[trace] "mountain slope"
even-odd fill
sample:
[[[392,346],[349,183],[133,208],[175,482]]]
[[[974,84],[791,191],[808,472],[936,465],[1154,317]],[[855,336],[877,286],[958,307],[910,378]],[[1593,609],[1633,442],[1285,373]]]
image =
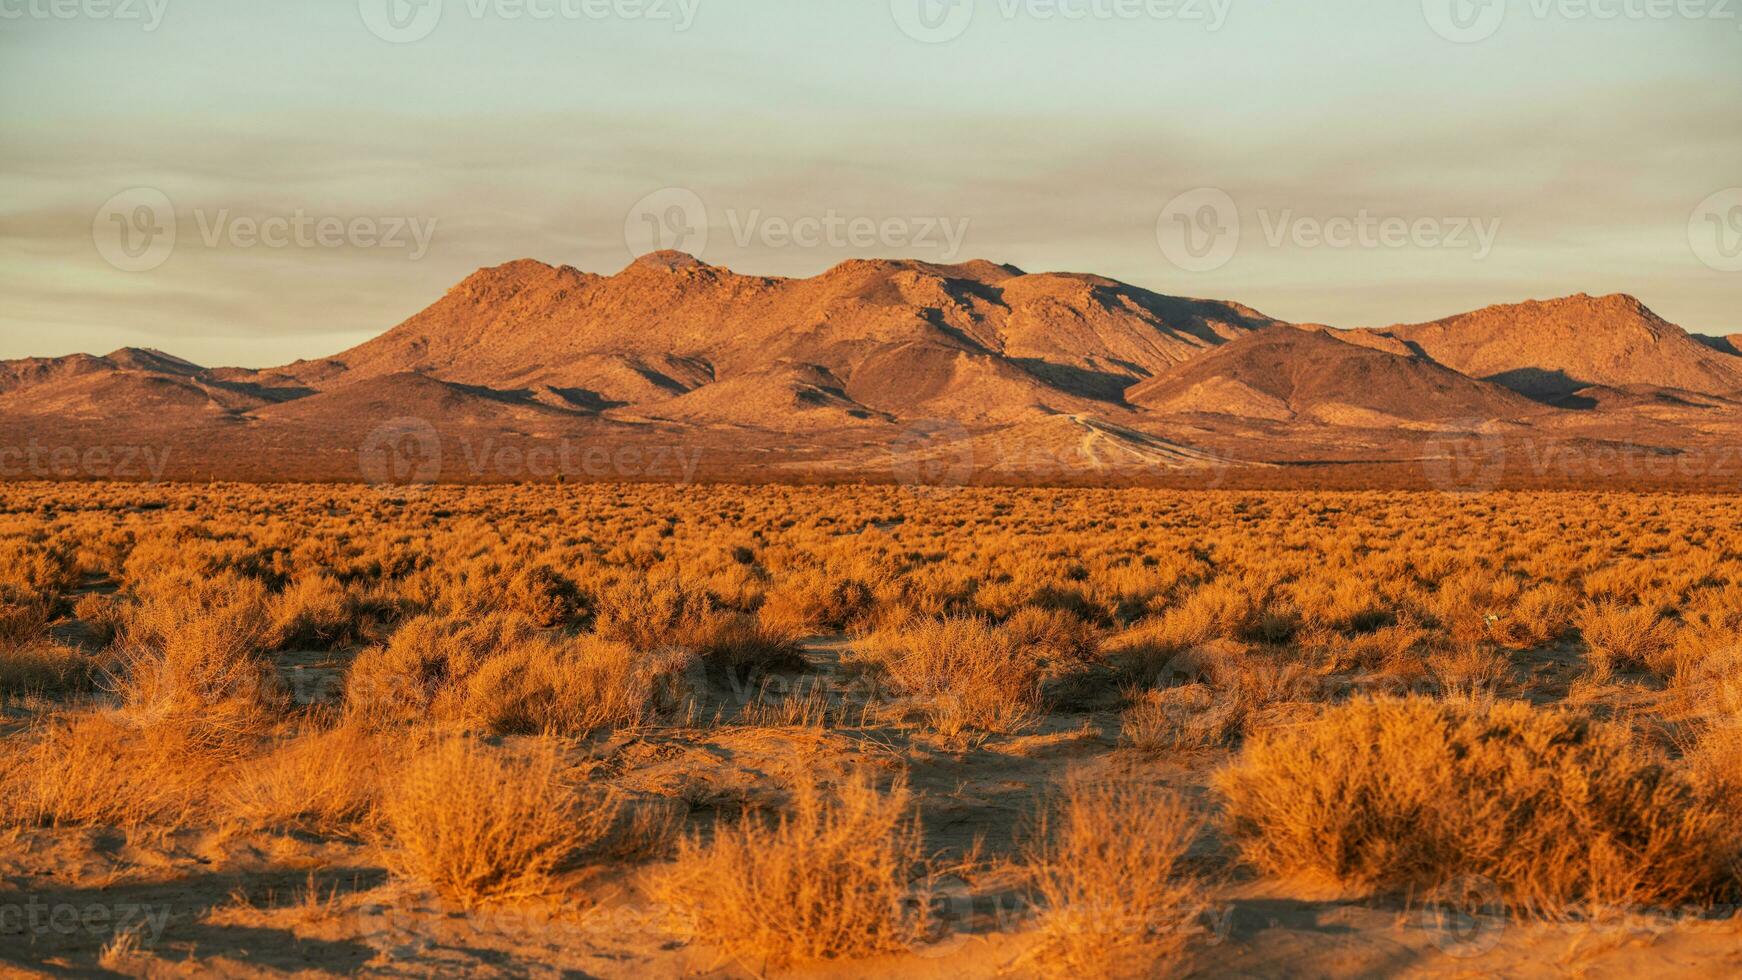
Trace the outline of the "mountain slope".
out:
[[[1279,326],[1266,329],[1230,343],[1131,390],[1131,402],[1164,414],[1202,413],[1272,420],[1298,420],[1361,426],[1467,418],[1502,419],[1540,413],[1541,407],[1502,387],[1472,379],[1418,356],[1400,355],[1360,342],[1351,342],[1322,329]]]
[[[1742,361],[1698,342],[1680,328],[1663,320],[1632,297],[1619,294],[1597,297],[1582,294],[1557,300],[1494,306],[1430,323],[1390,327],[1378,332],[1402,340],[1437,362],[1472,377],[1494,381],[1533,398],[1552,400],[1592,384],[1624,388],[1642,385],[1721,395],[1742,391]]]
[[[1503,432],[1529,446],[1536,479],[1558,464],[1560,448],[1627,447],[1628,458],[1677,459],[1675,474],[1720,472],[1688,454],[1723,456],[1742,439],[1742,360],[1722,341],[1694,339],[1627,297],[1580,297],[1482,310],[1436,323],[1353,331],[1281,323],[1236,303],[1168,297],[1090,274],[1032,273],[989,262],[847,261],[808,279],[746,276],[670,251],[647,256],[608,276],[523,259],[473,273],[426,309],[376,338],[335,356],[268,369],[206,368],[152,349],[0,362],[0,478],[16,471],[16,446],[71,448],[128,445],[168,447],[183,479],[371,479],[406,468],[361,465],[366,453],[436,445],[448,480],[667,478],[652,461],[687,460],[682,471],[734,479],[819,478],[927,479],[929,473],[999,482],[1126,482],[1175,473],[1224,474],[1232,468],[1417,465],[1444,431]],[[579,459],[580,471],[552,468]]]
[[[1046,388],[1073,398],[1117,401],[1124,387],[1272,320],[1238,304],[1172,299],[1094,276],[1060,274],[1032,275],[983,261],[947,266],[911,261],[848,261],[808,280],[745,276],[675,253],[654,253],[608,278],[524,259],[481,271],[463,281],[435,304],[376,339],[317,364],[283,369],[292,374],[337,368],[332,384],[412,370],[458,382],[499,387],[539,383],[597,391],[603,398],[637,405],[681,394],[700,383],[756,374],[783,362],[825,370],[849,387],[881,384],[857,379],[862,368],[882,376],[890,349],[932,351],[921,359],[928,364],[959,354],[994,359],[1015,370],[989,369],[1044,402]],[[650,376],[643,368],[677,359],[688,366],[675,378],[657,365]],[[660,392],[633,383],[624,371],[643,374]]]

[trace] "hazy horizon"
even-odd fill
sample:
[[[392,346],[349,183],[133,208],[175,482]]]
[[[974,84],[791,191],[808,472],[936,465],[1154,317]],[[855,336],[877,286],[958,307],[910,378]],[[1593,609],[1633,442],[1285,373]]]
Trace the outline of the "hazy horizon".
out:
[[[986,259],[1037,271],[1094,272],[1167,294],[1233,299],[1281,319],[1353,327],[1428,320],[1498,303],[1579,293],[1631,293],[1668,320],[1707,335],[1739,332],[1742,183],[1742,19],[1714,2],[1697,17],[1627,0],[1580,5],[1525,0],[1500,8],[1466,0],[1401,4],[1351,0],[1303,9],[1273,2],[877,0],[842,10],[787,0],[744,6],[684,0],[435,0],[390,9],[371,0],[236,9],[211,0],[0,1],[0,99],[10,132],[0,151],[0,358],[152,346],[203,364],[259,367],[333,354],[398,324],[477,268],[523,257],[610,274],[653,246],[670,243],[743,273],[811,276],[849,258]],[[1181,251],[1167,236],[1215,231],[1223,200],[1237,217],[1238,247],[1212,236]],[[174,249],[117,252],[109,235],[156,234],[172,218]],[[288,230],[281,248],[260,241],[260,224]]]

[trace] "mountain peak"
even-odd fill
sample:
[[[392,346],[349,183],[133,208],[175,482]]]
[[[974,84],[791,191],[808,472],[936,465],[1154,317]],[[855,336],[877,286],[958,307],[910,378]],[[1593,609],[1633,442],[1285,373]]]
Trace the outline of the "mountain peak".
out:
[[[154,348],[124,347],[105,355],[103,359],[117,366],[130,368],[188,374],[204,370],[200,366],[184,359]]]
[[[578,280],[583,274],[568,265],[556,266],[532,258],[521,258],[497,265],[480,268],[457,284],[452,291],[473,295],[483,292],[496,292],[524,288],[535,284],[552,282],[565,279]]]
[[[1723,396],[1742,387],[1742,371],[1719,352],[1695,342],[1680,328],[1662,319],[1632,295],[1618,293],[1595,296],[1582,293],[1550,300],[1498,305],[1433,322],[1388,328],[1384,333],[1410,344],[1438,362],[1473,377],[1496,381],[1533,398],[1554,400],[1591,385],[1612,386],[1649,385]]]
[[[709,269],[714,268],[693,255],[679,250],[667,249],[647,253],[634,260],[625,270],[645,270],[674,271],[682,269]]]

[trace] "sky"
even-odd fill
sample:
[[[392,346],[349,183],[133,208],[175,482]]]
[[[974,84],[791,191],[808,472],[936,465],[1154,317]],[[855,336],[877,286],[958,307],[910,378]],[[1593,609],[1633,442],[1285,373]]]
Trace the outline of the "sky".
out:
[[[1424,321],[1495,303],[1579,293],[1631,292],[1667,319],[1700,333],[1742,333],[1742,0],[270,0],[0,0],[0,359],[155,346],[203,364],[260,367],[335,353],[394,326],[478,268],[524,257],[610,274],[652,247],[675,246],[744,273],[809,276],[850,258],[989,259],[1036,271],[1095,272],[1168,294],[1235,299],[1278,318],[1348,327]]]

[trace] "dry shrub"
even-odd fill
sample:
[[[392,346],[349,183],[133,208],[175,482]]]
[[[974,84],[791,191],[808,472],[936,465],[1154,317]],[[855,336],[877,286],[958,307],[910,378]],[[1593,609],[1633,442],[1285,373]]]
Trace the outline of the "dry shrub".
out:
[[[1537,709],[1521,702],[1484,705],[1415,699],[1358,700],[1329,710],[1311,724],[1259,733],[1215,782],[1225,799],[1228,831],[1251,864],[1268,873],[1309,878],[1361,889],[1431,889],[1464,874],[1492,878],[1515,905],[1552,912],[1574,903],[1670,905],[1721,901],[1734,891],[1738,840],[1723,800],[1705,791],[1657,753],[1635,743],[1628,728],[1567,711]]]
[[[537,629],[524,617],[502,614],[472,618],[417,617],[404,623],[383,644],[359,652],[346,676],[345,693],[347,710],[376,721],[417,720],[429,716],[438,697],[476,672],[488,660],[537,639]]]
[[[896,686],[913,697],[931,727],[950,736],[971,729],[993,732],[1012,732],[1029,725],[1041,707],[1040,664],[1031,650],[1019,647],[1011,634],[978,619],[929,620],[899,632],[876,635],[856,646],[857,654],[882,666]]]
[[[0,647],[25,645],[43,638],[53,617],[52,603],[45,597],[10,584],[0,584]]]
[[[1253,596],[1241,582],[1218,582],[1202,586],[1179,605],[1158,618],[1144,621],[1108,643],[1107,652],[1130,676],[1147,683],[1165,681],[1179,655],[1214,642],[1234,639],[1251,633],[1257,624],[1259,611]]]
[[[1201,883],[1181,866],[1202,824],[1185,801],[1171,790],[1127,776],[1093,780],[1079,775],[1072,778],[1046,818],[1040,840],[1028,859],[1044,906],[1039,922],[1039,941],[1032,955],[1052,974],[1079,977],[1116,976],[1155,976],[1176,961],[1195,932],[1204,903]]]
[[[706,592],[670,581],[657,583],[635,579],[604,588],[599,595],[594,628],[600,636],[646,650],[669,646],[686,646],[712,631],[718,623],[730,618],[730,612],[719,609]]]
[[[227,575],[156,591],[132,609],[122,640],[113,685],[127,712],[142,723],[194,723],[225,731],[256,731],[285,702],[271,662],[264,654],[272,629],[265,587],[255,579]]]
[[[1561,639],[1571,627],[1575,609],[1574,593],[1565,586],[1553,583],[1544,583],[1527,588],[1517,599],[1510,614],[1490,623],[1489,636],[1496,642],[1511,649],[1529,649],[1542,647]]]
[[[716,621],[705,631],[691,637],[690,642],[678,645],[680,650],[692,650],[706,662],[736,672],[780,670],[795,671],[807,669],[808,663],[797,636],[790,632],[765,624],[751,614],[733,614]]]
[[[1399,624],[1352,636],[1333,634],[1325,637],[1321,670],[1327,673],[1338,673],[1358,670],[1397,672],[1408,672],[1420,658],[1418,651],[1426,637],[1426,631],[1412,625]]]
[[[1306,626],[1353,634],[1369,632],[1389,623],[1393,617],[1388,606],[1371,581],[1342,569],[1318,574],[1296,584],[1292,594],[1293,602]]]
[[[754,616],[719,608],[705,591],[670,582],[652,583],[636,580],[605,589],[600,596],[594,632],[606,639],[626,643],[638,650],[649,651],[672,648],[694,651],[709,663],[735,669],[803,669],[805,661],[795,635]]]
[[[314,731],[289,740],[239,771],[222,800],[228,813],[250,826],[301,829],[317,832],[348,833],[367,822],[391,773],[395,772],[416,735],[395,733],[392,739],[378,737],[358,726],[344,724],[334,729]]]
[[[0,694],[17,695],[63,695],[70,692],[91,690],[94,684],[96,669],[93,659],[77,649],[47,640],[40,640],[18,646],[0,646]]]
[[[1102,631],[1076,613],[1062,609],[1029,606],[1018,610],[1004,622],[1003,627],[1016,645],[1029,649],[1036,656],[1052,665],[1071,666],[1092,663],[1097,659]]]
[[[472,622],[423,617],[403,625],[383,646],[364,651],[353,664],[346,686],[347,706],[353,716],[377,722],[428,720],[503,734],[540,734],[585,735],[603,728],[633,725],[675,706],[687,692],[693,658],[679,649],[641,653],[625,644],[587,635],[569,639],[542,636],[527,618],[507,614]]]
[[[1204,684],[1189,684],[1171,688],[1146,691],[1133,697],[1134,703],[1121,714],[1121,728],[1125,739],[1138,749],[1150,753],[1221,746],[1229,743],[1240,731],[1243,715],[1239,705],[1231,701],[1218,702],[1212,690]]]
[[[1302,662],[1284,653],[1247,651],[1233,645],[1213,644],[1195,651],[1219,697],[1236,706],[1239,715],[1247,725],[1274,706],[1321,700],[1327,689],[1324,679]]]
[[[1668,674],[1673,668],[1663,659],[1673,640],[1673,626],[1663,620],[1654,609],[1638,606],[1628,607],[1612,601],[1586,605],[1577,615],[1577,624],[1588,647],[1588,656],[1593,668],[1602,676],[1616,669],[1649,669]]]
[[[504,604],[508,610],[525,615],[541,626],[552,627],[568,623],[583,615],[587,601],[574,581],[546,565],[532,565],[521,570],[508,580],[505,591]]]
[[[616,817],[617,803],[608,794],[575,786],[554,744],[542,741],[522,748],[495,748],[467,739],[450,739],[411,759],[402,777],[385,792],[380,811],[389,840],[383,852],[390,871],[431,886],[439,895],[466,908],[549,896],[559,889],[558,876],[608,833]]]
[[[124,630],[129,614],[129,606],[117,596],[89,593],[77,599],[74,605],[74,615],[83,625],[90,640],[100,646],[108,646]]]
[[[184,824],[205,802],[210,785],[237,756],[233,747],[203,739],[185,726],[157,726],[141,729],[113,712],[81,714],[50,722],[29,733],[6,738],[0,769],[0,808],[15,823],[51,825],[101,825],[123,827]]]
[[[1470,694],[1503,690],[1513,675],[1513,665],[1507,656],[1483,644],[1471,643],[1458,646],[1451,650],[1437,652],[1427,659],[1429,670],[1442,691]]]
[[[501,734],[534,734],[585,735],[601,729],[634,725],[675,706],[687,690],[686,676],[696,661],[682,650],[641,653],[626,645],[589,635],[563,641],[531,640],[484,662],[456,691],[457,701],[437,697],[435,718],[448,717]]]
[[[681,840],[674,864],[654,885],[656,896],[671,906],[696,936],[746,963],[778,968],[802,961],[855,957],[897,951],[926,938],[908,899],[921,859],[921,831],[904,782],[881,794],[871,774],[862,771],[827,789],[808,773],[798,778],[788,810],[773,822],[749,812],[733,823],[719,823],[709,841],[696,836]]]
[[[1715,636],[1708,634],[1695,638],[1684,634],[1676,650],[1681,663],[1674,675],[1672,687],[1684,707],[1718,724],[1742,722],[1742,640],[1734,634]]]
[[[343,584],[331,575],[316,574],[299,579],[271,599],[272,643],[276,649],[328,649],[355,642],[363,632],[360,620],[364,605],[361,590]]]
[[[1684,758],[1688,769],[1712,795],[1742,801],[1742,727],[1736,724],[1739,719],[1733,717],[1700,732]],[[1742,874],[1742,868],[1738,868],[1737,874]]]
[[[807,569],[780,580],[767,591],[758,613],[762,622],[774,630],[797,633],[844,630],[867,616],[874,605],[875,598],[872,590],[861,582],[837,577],[822,569]]]

